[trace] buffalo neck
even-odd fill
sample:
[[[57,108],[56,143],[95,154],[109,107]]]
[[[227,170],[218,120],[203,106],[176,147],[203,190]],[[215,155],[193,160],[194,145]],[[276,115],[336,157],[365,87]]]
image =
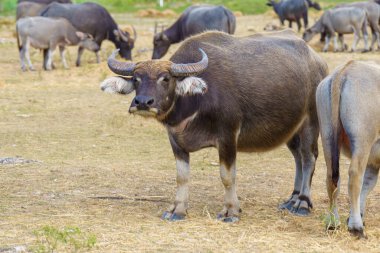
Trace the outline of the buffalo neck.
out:
[[[170,27],[164,31],[163,32],[167,37],[169,39],[170,43],[177,43],[183,40],[184,39],[182,33],[181,29],[180,29],[178,21],[177,21]]]
[[[161,121],[164,125],[171,126],[175,126],[179,124],[185,119],[189,117],[199,110],[199,108],[201,95],[195,95],[193,96],[179,96],[175,99],[173,108],[165,118]]]

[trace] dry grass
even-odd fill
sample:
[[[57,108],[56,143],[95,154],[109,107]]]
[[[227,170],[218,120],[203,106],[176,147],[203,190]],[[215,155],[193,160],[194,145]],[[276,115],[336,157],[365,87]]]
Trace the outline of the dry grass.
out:
[[[324,183],[325,166],[321,149],[313,184],[313,199],[315,208],[309,218],[300,218],[277,210],[278,204],[289,196],[292,189],[294,170],[290,154],[284,146],[266,154],[238,154],[238,189],[243,211],[242,220],[237,224],[223,224],[215,220],[216,213],[220,210],[223,198],[223,189],[219,176],[216,150],[208,149],[192,154],[191,205],[187,221],[172,223],[160,220],[160,215],[173,199],[175,190],[175,163],[164,128],[153,120],[147,120],[129,115],[128,110],[132,95],[124,97],[105,94],[99,90],[99,82],[111,74],[104,60],[114,48],[107,41],[103,46],[102,53],[103,63],[97,65],[93,54],[85,52],[83,68],[74,68],[75,48],[70,48],[68,58],[72,66],[70,70],[62,70],[57,54],[56,62],[59,68],[51,72],[41,71],[41,54],[35,50],[32,59],[39,71],[23,73],[19,70],[18,52],[14,43],[0,44],[1,55],[0,92],[0,157],[13,157],[17,156],[43,162],[29,164],[0,166],[0,248],[18,245],[31,245],[34,241],[33,231],[47,225],[58,227],[75,226],[96,235],[98,243],[93,252],[176,252],[180,251],[195,252],[378,252],[380,235],[378,210],[380,193],[378,187],[370,196],[367,210],[366,229],[369,239],[359,241],[349,236],[345,226],[331,235],[324,230],[323,217],[327,210],[327,196]],[[134,55],[136,61],[150,58],[154,19],[136,19],[129,15],[118,15],[119,24],[126,25],[132,23],[136,27],[139,35]],[[269,15],[238,17],[237,35],[249,35],[248,27],[253,27],[260,32],[266,24],[275,20]],[[322,53],[331,69],[349,59],[379,59],[379,53],[358,54],[342,53]],[[340,198],[340,211],[343,225],[348,213],[347,186],[347,173],[343,168],[342,191]],[[12,40],[13,26],[1,27],[0,37]],[[318,51],[317,37],[312,43]],[[170,49],[169,55],[175,51],[176,46]],[[344,159],[342,164],[346,165],[348,161]]]

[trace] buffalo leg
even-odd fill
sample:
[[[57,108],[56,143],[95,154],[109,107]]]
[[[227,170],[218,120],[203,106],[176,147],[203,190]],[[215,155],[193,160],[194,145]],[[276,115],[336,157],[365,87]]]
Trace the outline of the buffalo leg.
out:
[[[54,48],[49,48],[47,53],[47,57],[46,70],[50,71],[51,69],[52,71],[52,64]]]
[[[285,209],[290,210],[292,209],[298,198],[301,189],[302,183],[302,159],[300,149],[300,137],[297,133],[287,144],[287,146],[291,152],[295,160],[296,174],[295,173],[294,187],[293,191],[289,199],[280,205],[279,208],[285,210]]]
[[[184,219],[187,213],[189,194],[189,188],[188,184],[190,176],[189,153],[185,152],[178,146],[171,136],[170,139],[171,145],[176,159],[176,163],[177,177],[176,175],[177,188],[176,195],[174,203],[170,206],[169,210],[162,215],[162,219],[171,221],[182,220]]]
[[[81,64],[81,57],[84,51],[84,48],[80,46],[78,49],[78,53],[76,62],[76,66],[79,67]]]
[[[352,46],[351,51],[354,52],[356,51],[356,47],[358,43],[360,40],[360,33],[358,29],[354,27],[353,30],[354,28],[354,40]]]
[[[35,70],[32,64],[30,57],[30,51],[29,53],[30,47],[30,43],[29,39],[27,39],[25,44],[24,44],[25,46],[23,48],[24,52],[24,56],[26,59],[30,70],[33,71]]]
[[[305,31],[308,27],[308,12],[307,11],[303,14],[304,27]]]
[[[292,21],[289,21],[289,28],[292,28]]]
[[[21,49],[19,53],[20,55],[21,70],[23,71],[27,71],[27,69],[25,65],[25,45],[23,44]]]
[[[218,146],[220,165],[220,173],[221,179],[225,189],[224,204],[222,211],[219,213],[217,218],[225,222],[235,222],[239,220],[240,208],[239,201],[236,192],[236,186],[235,182],[236,178],[236,162],[235,164],[236,156],[236,144],[232,143],[226,143],[220,142]]]
[[[338,37],[336,36],[334,36],[334,52],[338,52],[339,51],[338,44]]]
[[[329,34],[327,36],[326,34],[325,41],[325,46],[323,48],[323,52],[327,52],[330,42],[330,38],[331,38]]]
[[[99,51],[97,51],[95,52],[96,56],[96,61],[99,65],[100,61],[100,58]]]
[[[316,160],[318,156],[318,141],[319,131],[318,120],[315,112],[314,111],[315,117],[313,118],[311,117],[307,119],[299,132],[300,138],[300,145],[299,149],[301,154],[302,166],[302,183],[300,192],[298,198],[291,211],[297,215],[305,216],[309,214],[310,210],[313,206],[311,200],[311,185],[313,174],[314,173]]]
[[[363,181],[363,183],[360,198],[360,206],[362,219],[364,219],[365,213],[366,204],[366,200],[368,195],[374,188],[376,184],[378,179],[379,169],[372,166],[368,166],[366,169]]]
[[[360,212],[360,197],[363,181],[364,174],[370,150],[366,150],[363,146],[363,148],[355,147],[360,149],[355,149],[355,152],[353,154],[349,170],[349,195],[351,206],[350,214],[348,222],[348,229],[352,234],[360,237],[364,237],[363,227],[363,223]]]
[[[364,48],[364,52],[368,52],[369,51],[368,42],[368,35],[367,26],[366,24],[362,26],[362,33],[365,46]]]
[[[301,31],[301,27],[302,27],[300,19],[297,19],[296,21],[298,29],[298,33],[299,32]]]
[[[65,69],[68,69],[68,67],[65,57],[65,47],[63,46],[59,46],[60,55],[62,62],[63,65]]]

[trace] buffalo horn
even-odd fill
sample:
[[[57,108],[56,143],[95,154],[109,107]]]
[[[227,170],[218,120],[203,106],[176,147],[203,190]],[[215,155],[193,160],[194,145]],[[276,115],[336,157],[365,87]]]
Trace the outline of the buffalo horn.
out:
[[[135,28],[132,24],[133,33],[134,33],[133,41],[136,41],[137,37],[137,33]]]
[[[118,49],[114,51],[113,52],[109,57],[107,62],[109,67],[111,70],[113,72],[120,75],[125,76],[132,76],[135,68],[135,63],[131,62],[120,62],[115,59],[116,56],[120,49]]]
[[[208,64],[208,57],[206,53],[200,48],[199,47],[199,51],[200,51],[202,55],[202,59],[198,62],[195,63],[181,64],[172,63],[170,73],[174,76],[180,77],[181,76],[189,76],[196,75],[201,73],[207,68]]]

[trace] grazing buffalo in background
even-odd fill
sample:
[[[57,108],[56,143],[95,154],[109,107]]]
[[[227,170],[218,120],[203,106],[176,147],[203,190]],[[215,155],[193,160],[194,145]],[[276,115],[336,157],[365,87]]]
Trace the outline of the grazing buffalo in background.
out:
[[[348,229],[355,235],[363,238],[363,220],[367,196],[376,184],[380,167],[380,65],[370,62],[351,61],[339,68],[321,82],[316,93],[318,114],[321,130],[321,136],[327,168],[327,188],[330,201],[330,227],[336,228],[340,224],[337,206],[337,199],[339,191],[339,160],[341,149],[346,156],[351,157],[351,163],[349,169],[349,176],[348,189],[351,208],[348,223]]]
[[[354,33],[354,39],[351,50],[356,52],[356,47],[360,39],[360,33],[362,33],[364,38],[365,47],[364,51],[369,51],[368,44],[368,36],[366,27],[367,25],[367,15],[365,10],[360,8],[352,7],[341,7],[343,8],[332,9],[325,11],[321,17],[311,28],[307,29],[303,35],[303,39],[308,42],[312,39],[315,34],[321,33],[325,33],[326,35],[325,45],[323,49],[324,53],[328,50],[330,39],[333,38],[334,40],[334,51],[339,51],[338,47],[337,38],[335,33],[338,33],[341,46],[340,51],[344,51],[345,47],[343,39],[343,34],[349,34]]]
[[[43,4],[49,4],[54,2],[63,3],[72,3],[72,1],[70,0],[18,0],[17,4],[18,3],[25,2],[31,2]]]
[[[370,50],[374,50],[374,44],[377,40],[378,48],[379,51],[380,47],[380,29],[379,25],[380,15],[380,5],[377,4],[373,2],[367,1],[369,2],[357,2],[340,4],[334,7],[335,8],[348,7],[355,7],[360,8],[365,10],[367,15],[367,21],[372,33],[372,41],[371,43]],[[325,41],[325,37],[326,33],[322,31],[320,41],[323,42]],[[342,36],[344,35],[339,35]],[[342,39],[343,41],[343,36]]]
[[[294,190],[290,199],[281,206],[301,215],[308,215],[312,206],[310,195],[311,182],[318,153],[318,141],[319,130],[315,99],[316,87],[327,74],[327,66],[321,57],[291,31],[284,31],[238,38],[222,32],[208,32],[186,39],[169,61],[152,60],[135,63],[119,62],[114,59],[115,53],[108,60],[109,68],[122,77],[113,77],[104,81],[101,87],[104,91],[126,94],[136,90],[136,95],[129,108],[130,113],[155,118],[166,127],[176,160],[177,172],[177,193],[173,206],[163,215],[164,219],[175,220],[184,218],[188,207],[188,185],[190,169],[189,160],[189,153],[208,147],[218,148],[220,164],[220,175],[225,188],[224,207],[218,216],[221,220],[229,222],[239,220],[240,207],[235,185],[237,152],[259,152],[268,151],[286,142],[295,159],[296,171]]]
[[[26,17],[39,16],[41,12],[46,6],[45,4],[30,2],[24,1],[26,2],[22,2],[17,5],[16,16],[16,20],[18,20],[21,18]]]
[[[225,32],[230,34],[234,34],[236,26],[236,20],[234,14],[223,6],[199,5],[195,6],[192,6],[186,9],[183,13],[173,25],[164,31],[157,33],[157,25],[155,28],[155,33],[153,41],[154,46],[152,59],[160,59],[166,54],[171,44],[177,43],[182,41],[188,37],[195,34],[201,33],[207,30],[216,30]]]
[[[133,39],[129,33],[122,31],[118,26],[107,10],[103,7],[95,3],[71,4],[70,5],[66,4],[52,3],[46,7],[46,9],[42,11],[41,15],[47,17],[63,17],[70,21],[74,27],[75,27],[80,31],[91,34],[98,45],[100,50],[102,42],[107,39],[111,41],[115,44],[115,47],[120,49],[120,54],[123,58],[131,60],[131,50],[133,49],[136,38],[136,31]],[[80,65],[80,61],[84,48],[80,46],[78,52],[78,57],[76,63],[77,67]],[[99,52],[96,51],[97,62],[100,62]]]
[[[76,30],[66,19],[61,18],[57,19],[42,17],[26,17],[18,20],[16,23],[16,29],[18,45],[20,53],[21,67],[22,71],[26,71],[25,58],[27,60],[30,70],[34,70],[34,69],[29,56],[29,49],[30,45],[35,48],[47,50],[47,57],[44,61],[44,67],[47,71],[52,69],[52,55],[56,47],[59,46],[62,62],[64,67],[67,68],[67,64],[64,56],[65,46],[68,45],[78,45],[93,51],[98,50],[98,45],[94,42],[93,37]]]
[[[308,26],[308,7],[312,7],[318,10],[322,10],[320,6],[317,2],[313,2],[310,0],[281,0],[279,3],[273,0],[269,0],[267,4],[268,6],[272,6],[275,12],[278,16],[282,25],[284,25],[284,21],[287,20],[289,21],[289,27],[292,28],[292,22],[295,21],[298,27],[298,31],[302,30],[301,29],[301,18],[303,18],[305,30]]]

